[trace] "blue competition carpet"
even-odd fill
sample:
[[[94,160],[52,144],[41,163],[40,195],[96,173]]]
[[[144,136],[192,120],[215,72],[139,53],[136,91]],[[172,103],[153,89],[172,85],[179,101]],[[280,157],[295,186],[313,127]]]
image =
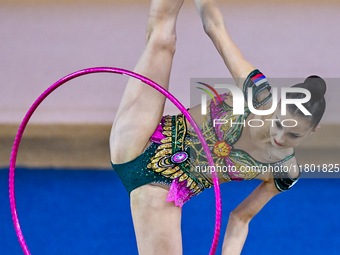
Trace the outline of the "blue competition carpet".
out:
[[[33,170],[19,169],[16,172],[16,194],[18,214],[23,233],[32,255],[113,255],[138,254],[129,207],[129,197],[114,171]],[[339,236],[340,222],[340,179],[301,179],[291,190],[274,198],[250,223],[250,231],[242,255],[269,254],[274,255],[299,254],[319,255],[330,254],[338,255],[340,248]],[[215,216],[214,193],[212,188],[194,198],[183,207],[183,234],[184,254],[207,255],[209,251],[213,235]],[[3,168],[0,172],[0,255],[12,255],[23,254],[16,236],[11,218],[8,194],[8,170]],[[239,204],[261,181],[251,181],[224,183],[221,188],[222,192],[223,216],[221,237],[217,254],[221,254],[221,247],[229,212]]]

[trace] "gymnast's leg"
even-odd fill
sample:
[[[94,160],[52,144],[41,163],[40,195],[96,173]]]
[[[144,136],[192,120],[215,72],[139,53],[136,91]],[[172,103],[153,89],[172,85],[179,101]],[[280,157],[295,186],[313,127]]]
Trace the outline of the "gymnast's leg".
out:
[[[160,121],[163,113],[165,97],[153,88],[135,79],[130,79],[124,93],[112,128],[110,140],[111,157],[112,163],[121,163],[129,161],[140,155]],[[166,202],[167,190],[158,186],[147,184],[133,190],[130,195],[131,201],[131,208],[139,255],[175,255],[182,254],[181,219],[181,208],[175,206],[173,202]],[[168,89],[173,56],[175,51],[175,44],[176,40],[175,27],[177,16],[184,0],[152,0],[147,30],[146,46],[136,66],[134,71],[153,80],[164,88]]]
[[[111,158],[114,163],[120,163],[128,161],[140,155],[160,121],[164,111],[165,98],[162,94],[149,86],[131,77],[127,85],[118,109],[112,129],[110,138]],[[175,27],[177,16],[183,0],[153,0],[151,4],[146,36],[146,46],[133,72],[138,73],[147,77],[154,81],[164,88],[168,90],[172,62],[175,51],[175,46],[176,38]]]

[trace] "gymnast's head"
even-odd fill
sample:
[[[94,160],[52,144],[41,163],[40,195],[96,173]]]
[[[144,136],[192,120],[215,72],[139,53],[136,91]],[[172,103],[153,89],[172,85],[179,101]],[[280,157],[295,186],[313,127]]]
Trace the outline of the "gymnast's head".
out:
[[[277,109],[274,113],[275,122],[270,129],[270,133],[273,145],[280,146],[295,147],[308,136],[316,131],[320,127],[319,124],[325,111],[326,105],[325,99],[326,85],[325,81],[321,77],[313,75],[306,78],[304,82],[291,86],[294,88],[302,88],[306,89],[311,93],[311,97],[309,101],[302,104],[312,115],[306,115],[294,104],[287,104],[286,113],[285,117],[281,115],[281,103],[279,103]],[[286,99],[301,99],[307,96],[303,93],[291,93],[291,92],[286,95]],[[284,127],[282,123],[285,120],[291,119],[295,120],[296,126],[292,127]]]

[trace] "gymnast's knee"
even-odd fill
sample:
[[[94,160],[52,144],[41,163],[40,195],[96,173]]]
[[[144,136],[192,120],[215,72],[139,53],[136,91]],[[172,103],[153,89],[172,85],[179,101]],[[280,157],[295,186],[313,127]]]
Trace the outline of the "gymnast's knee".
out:
[[[156,186],[148,184],[140,187],[134,190],[130,193],[131,203],[131,209],[136,208],[140,209],[138,210],[143,210],[143,208],[150,212],[150,210],[155,211],[162,210],[166,209],[169,205],[169,204],[166,200],[167,195],[168,191],[166,189]]]

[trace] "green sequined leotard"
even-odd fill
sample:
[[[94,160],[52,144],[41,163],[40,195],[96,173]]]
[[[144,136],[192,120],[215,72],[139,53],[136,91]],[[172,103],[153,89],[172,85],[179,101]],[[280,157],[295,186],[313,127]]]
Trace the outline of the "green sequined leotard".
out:
[[[170,186],[168,201],[175,201],[176,205],[181,205],[193,196],[198,194],[206,188],[210,188],[213,184],[210,172],[203,170],[209,167],[205,154],[198,138],[193,131],[187,129],[185,117],[181,114],[174,116],[165,116],[153,136],[158,132],[159,139],[151,144],[145,152],[132,161],[122,164],[111,164],[119,176],[129,194],[134,189],[145,184],[152,183],[162,183]],[[294,153],[278,162],[272,163],[263,163],[256,160],[243,150],[235,149],[233,146],[239,139],[242,135],[243,125],[217,125],[213,126],[213,119],[219,119],[235,123],[243,123],[251,112],[246,107],[244,115],[232,115],[232,107],[223,101],[222,105],[211,102],[208,115],[201,125],[201,130],[207,142],[213,157],[219,178],[225,181],[252,179],[262,173],[263,168],[271,166],[278,166],[293,157]],[[256,97],[258,92],[256,88],[263,90],[269,87],[263,74],[257,70],[253,70],[247,78],[244,84],[245,89],[252,86],[254,87],[253,96]],[[274,173],[275,185],[280,192],[288,189],[298,180],[290,178],[288,174],[284,175]],[[261,102],[254,100],[258,107],[269,100],[270,96]],[[223,170],[218,172],[219,167]],[[259,86],[255,88],[254,83]],[[224,101],[225,96],[221,95]]]

